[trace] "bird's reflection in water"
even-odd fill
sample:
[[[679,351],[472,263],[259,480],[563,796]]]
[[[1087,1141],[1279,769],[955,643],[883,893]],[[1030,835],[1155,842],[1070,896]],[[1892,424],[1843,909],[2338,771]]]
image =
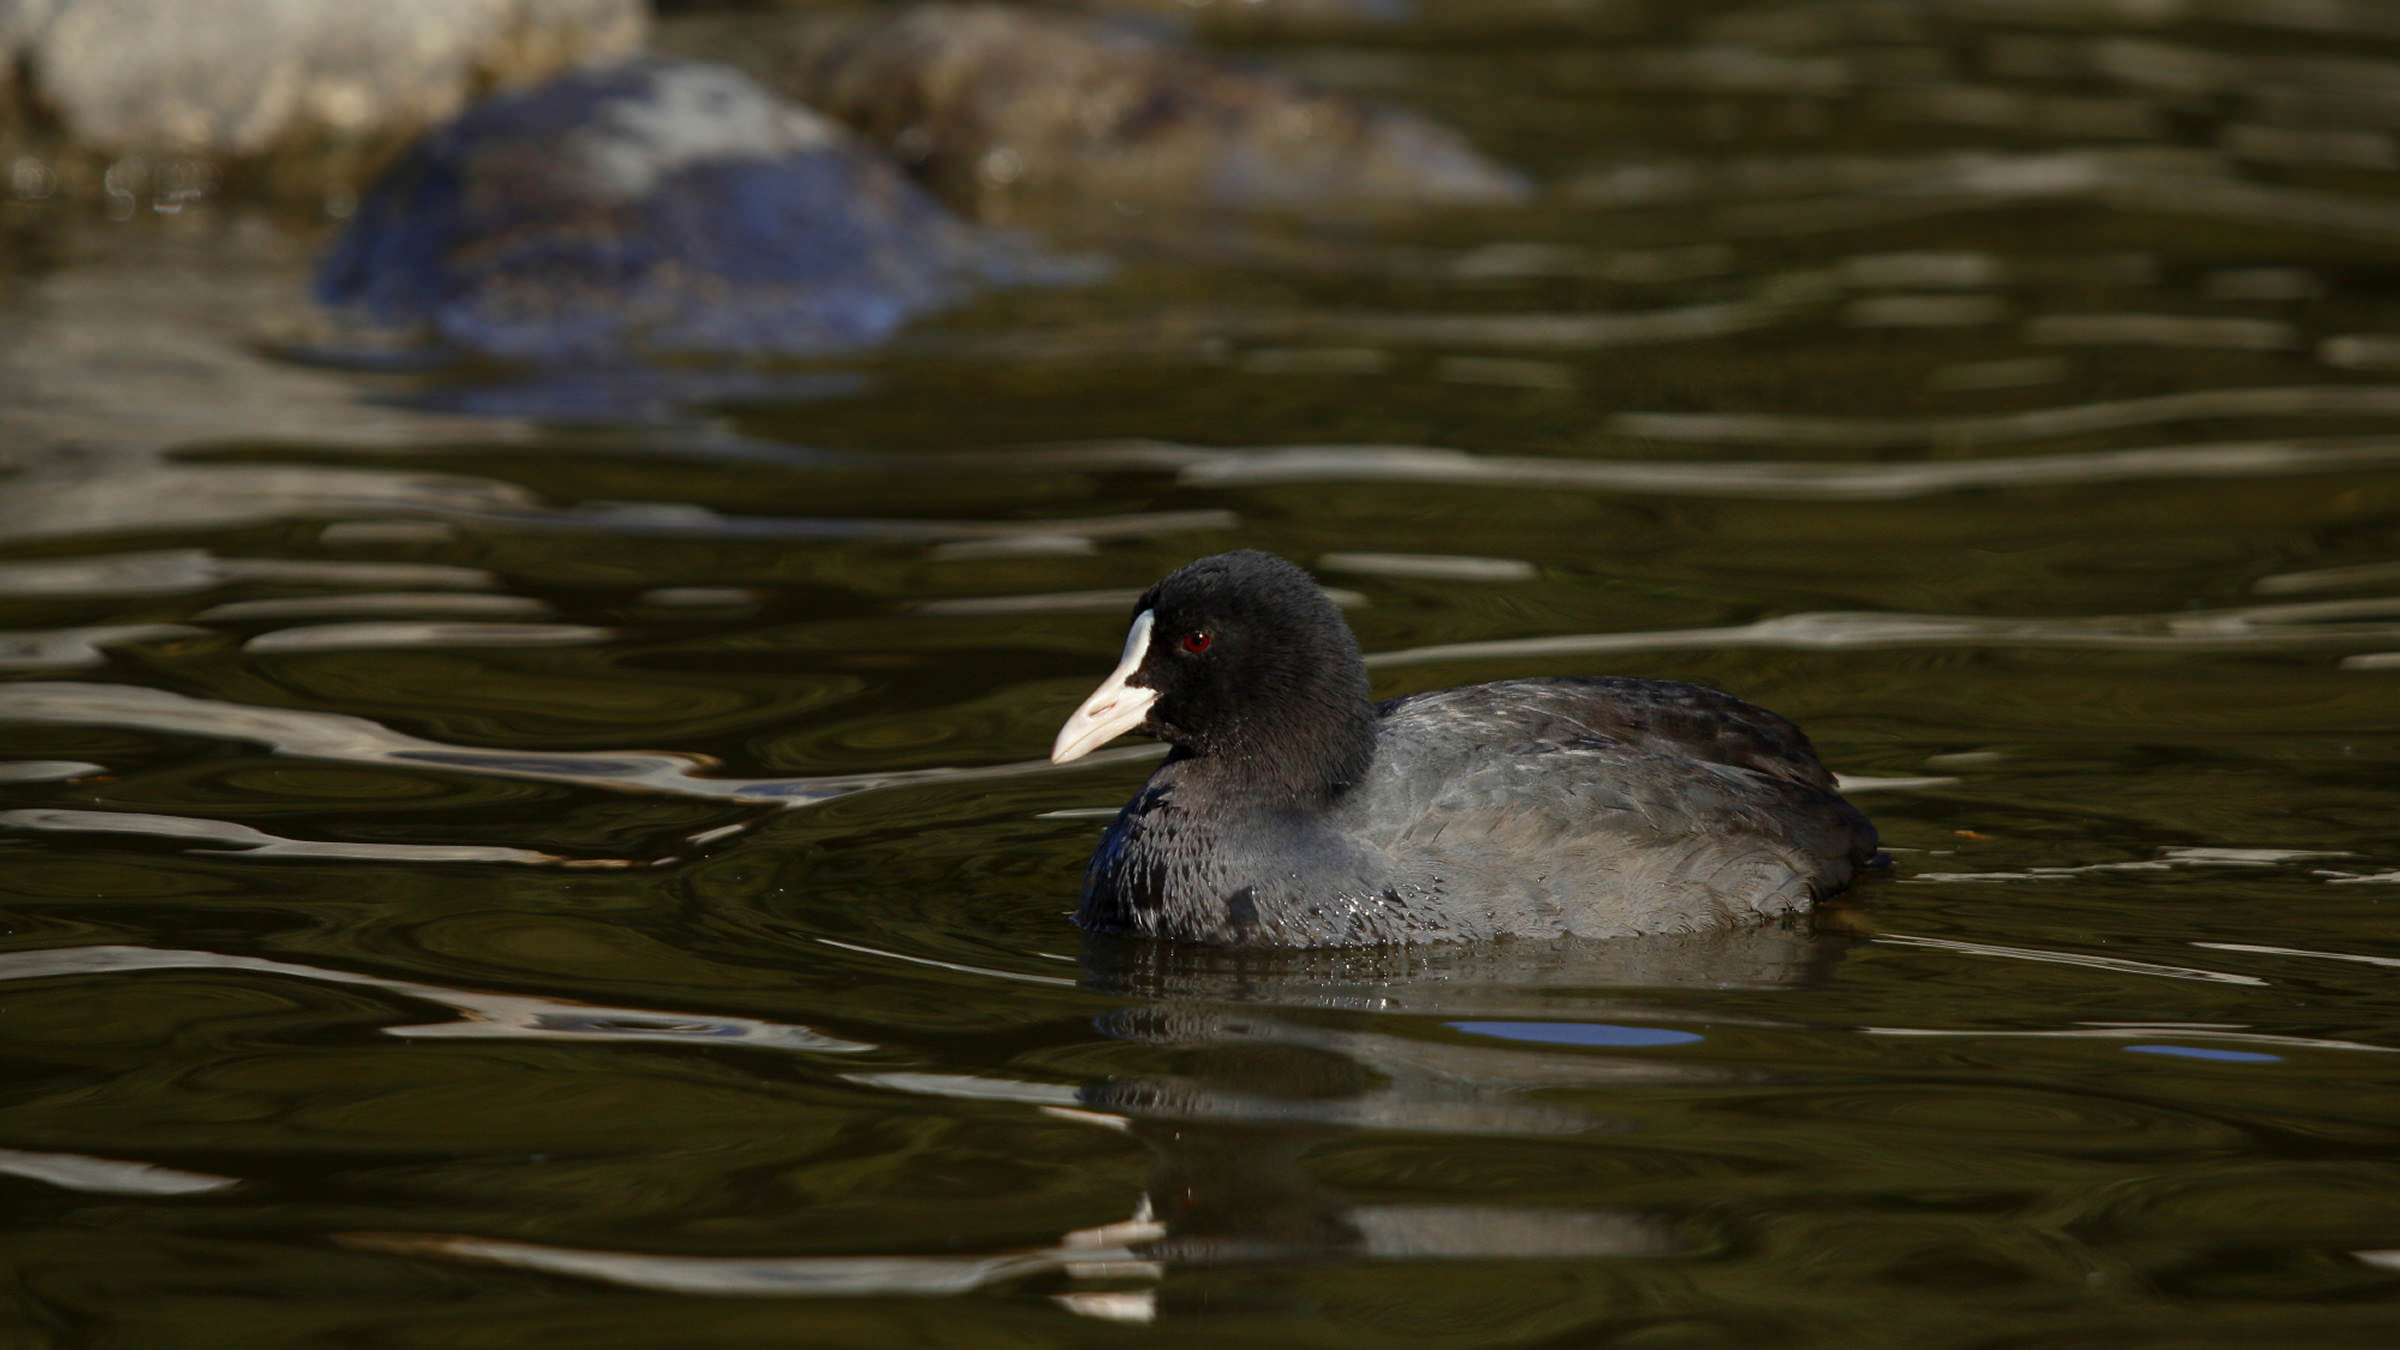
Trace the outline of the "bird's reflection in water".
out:
[[[1094,940],[1084,957],[1091,986],[1141,1000],[1101,1019],[1101,1030],[1122,1039],[1177,1048],[1184,1063],[1179,1074],[1093,1083],[1082,1092],[1087,1104],[1137,1119],[1232,1120],[1478,1134],[1561,1133],[1605,1127],[1606,1123],[1535,1097],[1545,1088],[1721,1080],[1729,1071],[1647,1056],[1606,1054],[1609,1041],[1632,1042],[1616,1019],[1656,1019],[1665,1010],[1642,1002],[1642,992],[1689,988],[1776,988],[1806,984],[1839,959],[1839,942],[1796,925],[1775,925],[1714,934],[1585,942],[1505,942],[1458,946],[1290,952]]]
[[[535,1269],[644,1288],[722,1295],[956,1294],[1002,1280],[1045,1279],[1066,1311],[1113,1320],[1149,1321],[1177,1314],[1174,1271],[1359,1261],[1607,1259],[1674,1252],[1681,1241],[1669,1217],[1604,1207],[1362,1203],[1311,1172],[1310,1154],[1368,1129],[1411,1135],[1568,1135],[1617,1129],[1617,1123],[1555,1098],[1593,1087],[1725,1082],[1748,1072],[1634,1051],[1696,1036],[1660,1029],[1671,990],[1794,989],[1826,980],[1849,942],[1831,924],[1796,921],[1727,932],[1578,943],[1554,941],[1340,951],[1249,951],[1094,938],[1084,950],[1086,984],[1131,1000],[1098,1022],[1105,1034],[1167,1051],[1174,1071],[1104,1079],[1076,1088],[924,1074],[845,1074],[880,1087],[981,1101],[1015,1099],[1062,1117],[1126,1131],[1153,1151],[1152,1169],[1125,1218],[1065,1231],[1050,1245],[962,1255],[747,1258],[667,1257],[421,1234],[344,1234],[349,1245]]]
[[[1842,958],[1844,911],[1828,911],[1826,917],[1685,934],[1586,941],[1561,939],[1306,950],[1213,947],[1092,937],[1083,953],[1087,980],[1096,988],[1146,999],[1289,1008],[1337,1008],[1469,1016],[1612,1006],[1619,991],[1801,987],[1820,982]]]
[[[1670,1225],[1649,1215],[1605,1210],[1463,1205],[1361,1205],[1310,1174],[1306,1154],[1359,1128],[1427,1134],[1568,1134],[1615,1129],[1615,1122],[1552,1098],[1548,1090],[1726,1081],[1742,1071],[1610,1050],[1609,1046],[1697,1040],[1686,1032],[1646,1035],[1618,1019],[1653,1022],[1669,1013],[1642,995],[1680,989],[1776,989],[1819,983],[1841,959],[1846,939],[1802,922],[1713,933],[1591,942],[1508,942],[1455,946],[1313,951],[1244,950],[1104,939],[1086,944],[1087,982],[1140,1000],[1101,1019],[1109,1035],[1175,1049],[1177,1072],[1090,1083],[1080,1093],[1085,1107],[1121,1117],[1156,1155],[1144,1204],[1162,1231],[1142,1249],[1168,1266],[1252,1260],[1565,1258],[1644,1254],[1673,1248]]]

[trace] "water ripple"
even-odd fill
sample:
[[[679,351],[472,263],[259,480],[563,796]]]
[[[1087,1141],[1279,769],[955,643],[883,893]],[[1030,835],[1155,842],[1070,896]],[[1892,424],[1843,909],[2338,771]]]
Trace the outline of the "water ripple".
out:
[[[190,464],[129,458],[97,466],[22,475],[0,499],[0,539],[43,540],[88,535],[113,538],[136,533],[229,529],[296,517],[389,514],[459,516],[534,510],[534,496],[522,487],[463,475],[414,474],[295,465],[251,464]]]
[[[2236,418],[2392,416],[2400,413],[2400,385],[2208,388],[2130,399],[2039,408],[1991,415],[1921,418],[1821,417],[1774,414],[1620,413],[1609,419],[1608,429],[1618,435],[1684,442],[1807,445],[1862,450],[2042,440],[2087,435],[2183,421]]]
[[[554,611],[548,603],[532,597],[468,592],[349,592],[340,594],[282,597],[228,602],[211,607],[194,617],[201,622],[337,618],[369,614],[438,614],[456,617],[534,619],[549,617]]]
[[[1140,538],[1166,534],[1213,533],[1234,529],[1239,522],[1232,511],[1212,509],[1128,513],[1079,518],[1017,521],[748,516],[727,514],[694,504],[669,502],[590,504],[549,510],[489,510],[459,514],[492,523],[524,528],[590,532],[613,535],[765,540],[889,540],[931,543],[1061,537],[1088,540]]]
[[[571,1000],[453,988],[272,960],[200,951],[100,945],[0,954],[0,981],[170,970],[217,970],[286,977],[374,989],[450,1007],[462,1015],[464,1021],[382,1028],[387,1035],[415,1038],[517,1039],[739,1044],[816,1053],[856,1053],[874,1049],[872,1045],[833,1037],[802,1026],[741,1017],[610,1007]]]
[[[1964,882],[2044,880],[2096,873],[2163,871],[2192,866],[2240,867],[2265,867],[2287,862],[2352,856],[2345,852],[2321,850],[2192,846],[2162,849],[2159,858],[2072,865],[2034,867],[2021,871],[1980,872],[1976,873],[1916,872],[1904,880],[1911,882]]]
[[[582,859],[504,846],[387,844],[289,839],[232,822],[162,814],[53,808],[33,808],[0,811],[0,827],[31,831],[108,833],[196,841],[215,846],[202,852],[234,852],[249,856],[433,863],[507,863],[593,868],[627,867],[641,865],[626,859]]]
[[[291,757],[409,767],[429,767],[567,785],[799,807],[884,787],[915,783],[997,779],[1064,771],[1046,759],[800,778],[711,777],[702,772],[716,763],[704,756],[660,751],[522,751],[457,745],[407,735],[369,719],[352,715],[247,705],[131,685],[28,681],[6,685],[0,717],[21,722],[92,725],[254,742]],[[1151,757],[1156,747],[1134,746],[1087,756],[1073,768]]]
[[[2329,1050],[2400,1054],[2400,1048],[2343,1040],[2250,1031],[2234,1025],[2172,1022],[2083,1023],[2069,1028],[2030,1030],[1868,1026],[1859,1029],[1870,1035],[1928,1038],[2113,1040],[2132,1041],[2199,1041],[2287,1050]]]
[[[435,1256],[595,1280],[628,1288],[716,1296],[795,1296],[948,1295],[965,1293],[997,1281],[1091,1265],[1102,1267],[1097,1273],[1114,1276],[1142,1259],[1127,1247],[1064,1247],[976,1256],[878,1256],[798,1258],[710,1258],[568,1248],[450,1235],[390,1233],[353,1233],[340,1236],[345,1246],[409,1256]]]
[[[104,462],[20,475],[0,498],[0,539],[33,540],[232,528],[295,518],[417,517],[440,521],[611,535],[766,540],[894,540],[931,543],[996,540],[1033,536],[1102,540],[1231,530],[1237,517],[1223,509],[1138,512],[1050,520],[900,519],[742,516],[683,501],[590,502],[564,507],[544,506],[523,486],[475,476],[256,463],[180,463],[113,457]],[[129,555],[113,576],[106,565],[19,564],[13,577],[0,572],[0,594],[10,579],[55,593],[192,590],[225,579],[340,581],[342,564],[233,563],[196,559],[181,551]],[[480,578],[472,569],[416,570],[419,576]]]
[[[1183,482],[1208,485],[1351,481],[1565,488],[1633,493],[1809,500],[1901,500],[1947,493],[2166,479],[2239,478],[2334,472],[2400,463],[2400,438],[2377,436],[2202,443],[2103,451],[1910,463],[1797,462],[1780,460],[1718,462],[1556,459],[1484,455],[1446,448],[1396,445],[1332,445],[1220,451],[1189,461],[1178,471]],[[1982,435],[1959,425],[1830,422],[1825,419],[1722,416],[1676,417],[1680,429],[1667,439],[1779,441],[1864,448],[1884,442]],[[2388,391],[2390,410],[2400,414],[2400,389]],[[1619,425],[1628,435],[1651,435],[1653,430]],[[1652,416],[1625,414],[1619,424]]]
[[[2379,562],[2275,574],[2257,579],[2252,588],[2261,594],[2284,594],[2368,586],[2400,586],[2400,562]]]
[[[2229,164],[2213,153],[2140,147],[2118,150],[2077,149],[2016,154],[1976,151],[1914,156],[1804,159],[1766,170],[1740,162],[1621,166],[1581,177],[1569,189],[1581,201],[1610,204],[1658,204],[1746,196],[1761,198],[1720,210],[1715,223],[1727,234],[1768,237],[1819,234],[1895,225],[1946,215],[2028,206],[2087,204],[2127,214],[2182,217],[2240,228],[2272,228],[2382,245],[2400,241],[2400,210],[2387,202],[2320,190],[2243,182],[2232,177]]]
[[[2302,650],[2400,640],[2400,597],[2318,606],[2259,605],[2219,610],[2054,619],[1860,612],[1818,612],[1783,615],[1746,624],[1704,628],[1560,635],[1441,644],[1375,653],[1366,658],[1372,668],[1443,662],[1704,648],[1749,647],[1815,650],[1927,646],[1982,646],[2130,651],[2275,649]],[[2325,622],[2346,617],[2381,621]]]
[[[276,630],[250,638],[242,645],[245,651],[264,653],[392,648],[553,646],[604,643],[617,635],[613,629],[585,625],[518,623],[364,621],[313,625]]]
[[[2037,345],[2082,346],[2105,345],[2260,351],[2288,349],[2297,345],[2297,332],[2292,324],[2273,320],[2158,314],[2109,313],[2040,316],[2028,322],[2026,340]]]
[[[225,558],[198,547],[0,563],[0,595],[23,597],[94,597],[192,593],[240,582],[305,585],[438,587],[477,590],[497,586],[498,578],[483,569],[439,564],[292,559]],[[335,597],[320,597],[316,603],[334,603]]]
[[[2085,953],[2038,949],[1897,934],[1877,934],[1873,941],[1885,944],[1919,947],[1961,954],[2071,966],[2170,979],[2266,987],[2270,981],[2252,976]],[[1912,1034],[1903,1029],[1891,1034]]]
[[[2251,954],[2287,956],[2361,964],[2390,968],[2400,968],[2400,958],[2353,953],[2333,952],[2277,946],[2216,941],[2194,941],[2191,945],[2199,948]]]
[[[899,1294],[930,1296],[963,1294],[990,1284],[1044,1273],[1077,1279],[1157,1281],[1169,1268],[1288,1262],[1334,1256],[1383,1261],[1492,1260],[1589,1260],[1658,1254],[1676,1247],[1670,1226],[1654,1217],[1617,1210],[1445,1204],[1343,1206],[1324,1236],[1272,1233],[1251,1237],[1177,1233],[1175,1223],[1158,1221],[1146,1193],[1127,1219],[1062,1233],[1053,1246],[964,1255],[886,1255],[819,1257],[698,1257],[558,1247],[455,1235],[412,1233],[346,1233],[336,1239],[346,1246],[410,1256],[436,1256],[595,1280],[630,1288],[716,1296],[847,1297]],[[1052,1297],[1069,1311],[1113,1320],[1147,1321],[1154,1311],[1148,1290],[1059,1293]]]
[[[105,766],[85,761],[51,760],[22,760],[18,761],[0,761],[0,783],[60,782],[107,773]]]
[[[1532,563],[1518,559],[1436,554],[1333,551],[1318,555],[1317,564],[1321,569],[1397,578],[1481,582],[1510,582],[1534,580],[1538,571]]]
[[[819,936],[817,941],[826,945],[879,958],[989,978],[1071,988],[1079,987],[1078,981],[1062,977],[1046,976],[957,963],[921,956],[910,955]]]
[[[1250,340],[1288,341],[1302,339],[1340,343],[1483,347],[1519,350],[1581,350],[1716,338],[1770,327],[1794,315],[1792,303],[1771,299],[1716,302],[1659,310],[1612,313],[1413,314],[1386,312],[1315,312],[1278,315],[1226,315],[1212,325],[1227,336]]]
[[[238,1178],[69,1153],[39,1152],[0,1148],[0,1174],[22,1177],[89,1194],[167,1196],[201,1194],[222,1191],[242,1184]]]
[[[152,623],[97,626],[36,631],[0,632],[0,670],[70,670],[107,664],[107,649],[116,645],[203,636],[203,630],[182,625]]]
[[[913,613],[941,616],[983,616],[1049,613],[1129,613],[1144,591],[1134,588],[1111,588],[1083,591],[947,598],[916,602],[908,607]],[[1369,602],[1365,594],[1340,588],[1320,587],[1328,598],[1344,608],[1362,607]]]

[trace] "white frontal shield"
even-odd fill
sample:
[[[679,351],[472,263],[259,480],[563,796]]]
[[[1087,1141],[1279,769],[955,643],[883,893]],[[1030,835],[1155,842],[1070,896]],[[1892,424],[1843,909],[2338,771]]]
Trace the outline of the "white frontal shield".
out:
[[[1120,735],[1140,727],[1157,697],[1156,690],[1132,686],[1128,682],[1147,655],[1154,619],[1153,612],[1145,609],[1134,618],[1120,663],[1062,726],[1053,745],[1051,761],[1063,764],[1079,758]]]

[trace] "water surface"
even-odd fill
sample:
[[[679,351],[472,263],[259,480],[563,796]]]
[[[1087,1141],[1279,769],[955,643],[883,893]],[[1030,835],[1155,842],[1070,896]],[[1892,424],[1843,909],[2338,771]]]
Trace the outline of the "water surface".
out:
[[[1165,1343],[1717,1346],[2387,1345],[2400,1299],[2400,686],[2400,33],[2375,6],[1975,4],[1649,7],[1257,38],[1249,55],[1443,115],[1552,186],[1526,209],[1398,219],[1205,219],[1026,203],[1026,221],[1122,265],[1106,284],[993,299],[867,358],[789,369],[359,373],[294,358],[313,231],[219,207],[117,223],[15,202],[0,298],[0,1043],[0,1168],[11,1345],[756,1345]],[[1815,922],[1703,940],[1251,956],[1087,941],[1068,922],[1083,857],[1151,761],[1139,747],[1059,770],[1041,761],[1057,723],[1113,660],[1133,594],[1185,559],[1238,545],[1284,552],[1340,590],[1384,695],[1519,674],[1621,673],[1710,682],[1799,719],[1883,829],[1897,867]]]

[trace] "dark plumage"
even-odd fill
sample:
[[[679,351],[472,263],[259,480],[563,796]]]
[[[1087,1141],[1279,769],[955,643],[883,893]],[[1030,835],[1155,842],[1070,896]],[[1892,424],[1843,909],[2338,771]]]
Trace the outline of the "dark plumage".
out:
[[[1844,888],[1876,855],[1875,828],[1845,801],[1801,731],[1781,717],[1704,686],[1620,678],[1531,678],[1369,702],[1363,660],[1341,614],[1301,569],[1268,554],[1245,550],[1202,559],[1159,581],[1138,603],[1123,663],[1063,727],[1052,756],[1062,763],[1136,727],[1170,742],[1173,752],[1111,825],[1088,869],[1077,922],[1091,929],[1222,944],[1314,947],[1572,934],[1597,937],[1704,930],[1793,911]]]

